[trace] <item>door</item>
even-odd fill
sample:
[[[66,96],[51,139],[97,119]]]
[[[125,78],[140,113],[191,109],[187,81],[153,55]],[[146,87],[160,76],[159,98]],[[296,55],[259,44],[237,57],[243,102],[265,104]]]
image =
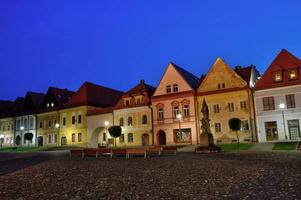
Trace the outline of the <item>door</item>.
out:
[[[277,122],[275,121],[271,121],[269,122],[265,122],[265,128],[266,136],[266,140],[269,141],[278,140]]]
[[[160,130],[158,134],[159,145],[166,145],[166,135],[164,131]]]
[[[300,138],[299,120],[297,119],[295,120],[289,120],[287,121],[288,125],[289,134],[290,138],[290,140],[299,140]]]
[[[67,138],[66,137],[62,137],[61,140],[61,145],[66,145],[67,143]]]
[[[43,146],[43,136],[39,136],[38,139],[38,146]]]
[[[143,134],[142,137],[142,145],[144,146],[148,146],[149,144],[149,135],[147,134]]]

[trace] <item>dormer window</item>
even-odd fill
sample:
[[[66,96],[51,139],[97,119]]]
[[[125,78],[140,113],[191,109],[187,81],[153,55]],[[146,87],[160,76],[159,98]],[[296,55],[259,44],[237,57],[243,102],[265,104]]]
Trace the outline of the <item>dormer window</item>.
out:
[[[130,100],[128,99],[127,98],[124,102],[124,103],[125,106],[129,106],[130,104]]]
[[[172,86],[168,85],[166,87],[166,91],[167,95],[169,93],[171,93],[171,87]]]
[[[282,72],[280,71],[276,72],[274,74],[274,81],[277,82],[281,82],[282,80]]]
[[[179,85],[175,84],[173,86],[173,92],[178,92],[178,86]]]
[[[294,80],[298,79],[297,70],[298,69],[291,69],[293,70],[289,70],[289,80]]]

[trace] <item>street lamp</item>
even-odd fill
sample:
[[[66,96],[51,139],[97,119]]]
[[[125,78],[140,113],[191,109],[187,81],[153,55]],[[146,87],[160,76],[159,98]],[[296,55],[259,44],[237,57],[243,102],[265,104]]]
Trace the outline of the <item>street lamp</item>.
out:
[[[106,132],[104,134],[103,141],[106,142],[107,135],[108,129],[109,123],[110,125],[109,121],[105,121],[104,124],[106,128]]]
[[[21,133],[21,146],[23,143],[23,134],[24,126],[22,126],[20,127]]]
[[[182,137],[181,130],[181,122],[182,114],[180,113],[179,112],[176,116],[176,117],[179,121],[179,136]]]
[[[286,141],[288,138],[286,132],[285,120],[284,111],[284,110],[286,106],[284,103],[280,103],[279,105],[279,109],[280,108],[282,112],[283,124],[285,137]]]
[[[58,147],[58,142],[59,128],[60,126],[58,122],[57,124],[56,122],[55,127],[57,130],[56,139],[56,143]]]

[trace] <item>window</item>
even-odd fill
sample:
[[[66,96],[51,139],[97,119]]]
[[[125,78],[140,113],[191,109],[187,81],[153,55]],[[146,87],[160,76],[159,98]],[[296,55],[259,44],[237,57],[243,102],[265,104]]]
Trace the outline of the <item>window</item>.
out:
[[[78,115],[78,124],[81,124],[82,122],[82,116],[80,115]]]
[[[215,132],[221,132],[221,123],[216,123],[214,124],[215,128]]]
[[[189,105],[184,105],[183,107],[183,111],[184,117],[189,117],[190,116]]]
[[[133,133],[128,133],[128,143],[132,143],[133,141]]]
[[[168,85],[166,87],[166,93],[171,93],[171,87],[172,86]]]
[[[214,106],[213,104],[213,112],[215,113],[219,113],[220,111],[220,109],[219,104],[215,104]]]
[[[282,72],[280,71],[276,72],[274,74],[274,81],[277,82],[281,82],[282,80]]]
[[[74,126],[75,122],[75,116],[72,116],[72,123]]]
[[[49,119],[48,126],[49,127],[51,127],[52,123],[51,119],[50,121]]]
[[[67,118],[63,117],[63,126],[67,125],[66,124],[66,119]]]
[[[106,141],[106,132],[104,132],[103,135],[103,141]]]
[[[241,123],[241,129],[244,131],[249,131],[249,125],[248,120],[242,120]]]
[[[179,107],[178,106],[174,106],[173,109],[173,113],[175,119],[179,113]]]
[[[240,105],[241,110],[247,110],[247,105],[246,101],[242,101],[241,100]]]
[[[158,111],[158,120],[163,120],[164,118],[164,113],[163,108],[159,108]]]
[[[29,128],[32,129],[33,129],[33,118],[29,118]]]
[[[72,133],[72,142],[75,142],[75,133]]]
[[[48,135],[48,142],[50,145],[51,141],[51,135]]]
[[[57,143],[57,134],[55,134],[54,137],[54,143]]]
[[[121,134],[119,138],[119,143],[124,143],[124,134]]]
[[[228,103],[228,112],[234,112],[234,104],[235,103],[232,102]]]
[[[16,129],[19,130],[20,130],[20,120],[17,120],[16,125],[17,126]]]
[[[263,100],[263,107],[264,111],[273,110],[275,110],[274,97],[264,97]]]
[[[219,83],[218,85],[218,89],[222,88],[221,87]]]
[[[126,99],[128,100],[125,100],[125,106],[129,106],[130,104],[130,100]]]
[[[174,136],[174,141],[177,143],[190,143],[191,141],[191,129],[181,129],[181,131],[178,130],[180,129],[175,129],[173,130]]]
[[[292,80],[298,79],[297,69],[292,69],[294,70],[290,70],[289,73],[289,79]]]
[[[23,122],[24,124],[24,129],[27,129],[28,127],[28,120],[25,118]]]
[[[132,126],[133,124],[133,122],[132,117],[128,117],[128,126]]]
[[[136,100],[136,104],[140,104],[141,102],[141,98],[137,98]]]
[[[225,88],[225,83],[222,83],[222,88]]]
[[[124,119],[121,117],[119,120],[119,124],[120,126],[124,126]]]
[[[179,85],[175,84],[173,86],[173,92],[178,92],[178,86]]]
[[[147,124],[147,115],[143,115],[142,118],[142,124]]]
[[[43,128],[43,122],[40,122],[39,125],[40,128]]]
[[[78,133],[78,142],[81,142],[82,140],[82,133]]]
[[[296,107],[295,104],[295,98],[294,94],[290,94],[285,96],[286,98],[287,109],[288,108],[295,108]]]

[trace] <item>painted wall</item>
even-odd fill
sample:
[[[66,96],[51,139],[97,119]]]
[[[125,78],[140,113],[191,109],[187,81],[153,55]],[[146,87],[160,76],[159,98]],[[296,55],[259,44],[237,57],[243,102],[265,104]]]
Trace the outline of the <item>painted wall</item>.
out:
[[[254,95],[256,112],[256,119],[258,127],[258,138],[259,142],[267,142],[265,123],[266,122],[276,121],[277,125],[278,138],[274,141],[281,141],[290,140],[290,133],[288,125],[288,120],[299,120],[299,134],[301,129],[301,85],[295,85],[297,86],[292,86],[270,89],[255,91]],[[296,108],[289,108],[279,109],[279,104],[283,103],[287,105],[285,95],[289,94],[295,94],[295,100]],[[269,111],[264,111],[263,106],[262,97],[270,97],[272,96],[274,97],[275,105],[275,110]],[[282,112],[283,110],[285,125],[285,130],[284,128],[283,117]]]
[[[61,124],[58,123],[60,122],[59,113],[59,111],[51,111],[53,112],[48,112],[37,114],[37,131],[38,141],[40,136],[41,138],[42,136],[43,143],[42,141],[43,146],[57,146],[59,143],[58,134],[59,136],[59,131]],[[59,128],[55,126],[56,123],[59,124]]]
[[[23,115],[25,116],[20,116],[16,117],[16,122],[15,126],[16,132],[15,137],[20,136],[21,138],[21,146],[27,146],[27,145],[31,146],[35,146],[36,144],[36,135],[37,137],[36,130],[36,115]],[[33,138],[31,142],[25,141],[24,138],[24,134],[26,133],[31,133],[33,134]],[[21,126],[25,127],[24,128],[24,130],[21,130]]]
[[[0,118],[0,139],[2,138],[3,141],[2,146],[13,146],[14,144],[14,137],[15,119],[12,117],[8,117],[6,118]]]

